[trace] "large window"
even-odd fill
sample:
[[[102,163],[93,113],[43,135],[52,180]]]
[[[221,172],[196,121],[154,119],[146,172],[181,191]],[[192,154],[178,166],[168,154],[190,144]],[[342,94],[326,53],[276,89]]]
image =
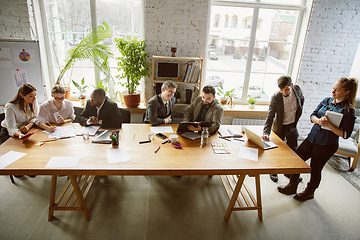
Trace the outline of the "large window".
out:
[[[233,16],[231,20],[231,27],[236,28],[229,31],[225,29],[218,29],[214,31],[210,27],[209,37],[208,58],[206,69],[205,84],[209,84],[217,87],[221,82],[226,91],[235,88],[235,98],[238,103],[245,103],[249,97],[257,98],[258,102],[267,103],[274,92],[278,90],[277,83],[277,79],[282,75],[291,75],[296,40],[300,27],[298,23],[305,6],[292,4],[284,5],[283,2],[272,5],[270,0],[265,1],[259,0],[252,4],[236,2],[223,4],[222,1],[213,1],[211,9],[211,15],[229,16]],[[235,23],[234,16],[239,16],[236,22],[239,20],[241,27],[237,28]],[[304,3],[300,0],[294,4],[302,4]],[[209,57],[214,55],[218,57]]]
[[[59,74],[60,70],[64,65],[64,61],[67,57],[67,51],[75,46],[91,31],[93,27],[99,25],[105,20],[112,29],[113,36],[103,42],[109,46],[115,57],[109,61],[111,70],[111,74],[114,78],[115,82],[119,82],[114,76],[119,74],[117,70],[116,59],[120,54],[113,42],[113,38],[124,37],[130,35],[141,37],[142,33],[141,25],[141,0],[44,0],[45,11],[47,22],[47,27],[46,31],[48,32],[51,58],[51,66],[55,81]],[[105,76],[94,69],[94,65],[89,61],[75,62],[73,69],[68,71],[64,77],[64,81],[68,82],[72,79],[79,82],[83,77],[88,85],[95,85],[97,81],[105,79]],[[110,84],[111,92],[122,91],[123,88],[117,84]]]

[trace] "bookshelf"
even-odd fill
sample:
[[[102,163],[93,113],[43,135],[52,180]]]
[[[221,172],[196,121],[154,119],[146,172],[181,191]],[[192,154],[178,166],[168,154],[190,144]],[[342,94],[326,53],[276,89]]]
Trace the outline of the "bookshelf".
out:
[[[162,83],[167,80],[171,80],[178,85],[178,89],[181,88],[183,92],[186,89],[193,89],[195,85],[199,90],[196,96],[200,96],[200,89],[202,81],[203,73],[203,58],[199,57],[176,57],[162,56],[158,56],[152,55],[152,77],[151,75],[152,82],[152,97],[155,93],[155,87],[157,83]],[[157,68],[157,62],[178,62],[180,65],[179,79],[167,79],[163,78],[159,79],[156,78]],[[199,70],[198,78],[196,77],[192,78],[188,77],[186,79],[191,80],[197,80],[197,82],[184,82],[188,64],[193,66],[197,65],[199,67],[198,72]],[[187,101],[183,100],[175,104],[178,105],[182,105],[187,106],[186,102]],[[184,95],[186,94],[181,94]]]

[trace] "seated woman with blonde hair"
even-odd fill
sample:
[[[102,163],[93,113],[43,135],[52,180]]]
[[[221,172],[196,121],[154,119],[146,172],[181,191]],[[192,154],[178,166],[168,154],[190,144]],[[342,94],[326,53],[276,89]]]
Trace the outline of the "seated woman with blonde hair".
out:
[[[39,113],[35,123],[41,128],[46,130],[50,132],[56,132],[56,127],[50,125],[50,126],[46,125],[47,123],[54,124],[58,123],[61,124],[68,122],[72,122],[75,118],[74,112],[73,105],[69,100],[65,99],[65,90],[61,85],[56,85],[51,89],[51,94],[53,98],[48,100],[41,104]]]

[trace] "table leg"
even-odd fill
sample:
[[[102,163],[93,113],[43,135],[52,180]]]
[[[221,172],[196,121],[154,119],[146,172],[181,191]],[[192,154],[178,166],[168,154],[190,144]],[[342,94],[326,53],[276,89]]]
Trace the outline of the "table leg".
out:
[[[54,207],[55,200],[56,188],[57,179],[57,175],[52,175],[51,186],[50,197],[49,210],[48,221],[51,221],[54,213],[54,210],[51,208]]]
[[[260,179],[260,175],[256,175],[255,177],[256,191],[257,200],[258,214],[259,219],[262,220],[262,209],[261,194]]]
[[[77,181],[75,175],[69,175],[69,177],[71,181],[75,192],[78,200],[79,201],[79,205],[83,208],[83,213],[86,220],[87,221],[91,220],[90,219],[90,215],[84,198]]]
[[[233,194],[230,200],[230,202],[227,209],[225,216],[225,220],[228,221],[230,217],[236,202],[237,196],[238,196],[243,183],[246,176],[247,175],[240,175],[239,179],[233,192]]]

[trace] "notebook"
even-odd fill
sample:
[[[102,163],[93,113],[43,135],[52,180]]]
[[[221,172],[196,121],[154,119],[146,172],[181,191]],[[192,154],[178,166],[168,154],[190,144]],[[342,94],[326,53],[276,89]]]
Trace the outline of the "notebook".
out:
[[[250,130],[246,128],[245,127],[245,132],[248,139],[250,141],[257,145],[259,147],[265,150],[278,147],[278,146],[270,141],[263,141],[261,137],[255,133]]]
[[[244,137],[243,136],[240,131],[241,130],[238,130],[234,128],[225,128],[224,126],[220,126],[219,130],[218,131],[219,136],[223,138],[229,138],[233,137],[238,138]]]

